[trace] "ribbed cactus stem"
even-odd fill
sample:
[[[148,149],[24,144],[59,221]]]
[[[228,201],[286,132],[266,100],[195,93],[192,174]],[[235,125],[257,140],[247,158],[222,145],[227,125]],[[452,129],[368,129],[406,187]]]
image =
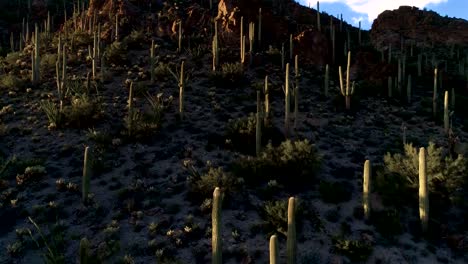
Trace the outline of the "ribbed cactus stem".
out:
[[[325,76],[324,80],[325,78],[324,85],[324,91],[325,97],[328,97],[329,83],[329,66],[330,65],[326,64],[325,71]]]
[[[250,54],[249,59],[249,63],[252,64],[253,60],[254,53],[254,49],[255,31],[255,25],[252,21],[250,24],[249,22],[249,52]]]
[[[80,264],[89,264],[89,258],[90,244],[87,238],[83,238],[80,240],[79,249]]]
[[[371,164],[369,160],[366,160],[364,164],[363,185],[363,206],[365,219],[367,220],[370,218],[371,206],[370,196],[371,190],[371,178],[370,180],[371,172]]]
[[[134,121],[133,114],[133,82],[131,82],[130,85],[128,101],[128,133],[130,137],[133,133],[133,119]]]
[[[118,41],[119,39],[119,23],[118,14],[115,14],[115,41]]]
[[[437,82],[438,78],[437,76],[438,70],[436,67],[434,70],[434,76],[433,93],[433,117],[436,118],[437,112]]]
[[[265,124],[266,124],[270,114],[270,110],[269,93],[268,80],[268,76],[265,76],[264,91],[265,98],[264,102],[265,106],[265,113],[264,117],[265,121],[264,120]]]
[[[388,62],[390,65],[392,58],[392,46],[390,42],[388,52]]]
[[[222,199],[220,187],[216,187],[213,193],[212,219],[212,264],[222,264],[222,257],[221,224],[221,209]]]
[[[321,31],[321,27],[320,14],[320,5],[318,0],[317,2],[317,28],[319,32]]]
[[[422,75],[422,54],[418,54],[418,77],[421,77]]]
[[[293,59],[293,36],[294,35],[290,34],[290,61],[294,60]]]
[[[453,111],[455,108],[455,90],[453,87],[451,90],[451,96],[452,94],[451,99],[451,105],[450,105]]]
[[[263,9],[259,8],[259,12],[258,25],[258,46],[261,47],[261,42],[262,26],[262,10]]]
[[[37,22],[35,25],[34,44],[34,54],[32,57],[32,81],[33,85],[37,85],[39,81],[40,74],[39,69],[40,62],[39,53],[39,46],[40,48],[39,41],[39,28]]]
[[[241,16],[240,23],[240,51],[241,63],[245,63],[244,62],[245,46],[244,43],[245,40],[243,32],[243,16]]]
[[[184,95],[185,85],[184,66],[184,61],[182,61],[182,63],[180,65],[180,70],[179,89],[179,110],[180,120],[183,120],[184,118]]]
[[[360,46],[362,42],[361,31],[361,21],[359,21],[358,36],[358,42]]]
[[[401,96],[402,84],[402,67],[401,60],[399,57],[398,62],[398,77],[397,81],[398,91],[398,95]]]
[[[262,133],[261,129],[262,119],[261,100],[261,95],[260,91],[257,91],[257,104],[256,123],[256,155],[259,156],[261,151],[261,141]]]
[[[393,85],[393,81],[391,76],[389,76],[388,79],[388,97],[391,98],[392,96]]]
[[[287,264],[296,264],[297,245],[296,236],[296,224],[295,217],[296,205],[296,201],[294,197],[290,197],[288,202],[288,206],[287,227],[288,225],[287,234]]]
[[[150,73],[151,83],[154,84],[155,76],[154,77],[155,60],[155,47],[154,40],[152,40],[150,50]]]
[[[425,234],[428,228],[429,210],[428,185],[428,180],[426,172],[427,168],[426,159],[426,153],[425,148],[421,147],[419,153],[419,212],[422,230]]]
[[[178,23],[178,52],[181,53],[182,51],[182,21],[181,19]]]
[[[299,97],[299,76],[300,78],[298,63],[298,55],[295,55],[295,78],[294,97],[294,129],[296,129],[297,128],[298,118]]]
[[[411,102],[412,86],[412,79],[411,75],[408,76],[407,85],[407,101],[409,105]]]
[[[285,90],[284,88],[285,96],[285,122],[284,120],[285,126],[285,137],[288,138],[289,134],[289,122],[290,116],[289,118],[290,112],[290,100],[289,81],[289,63],[286,64],[285,81]]]
[[[98,33],[94,32],[93,37],[93,41],[92,58],[92,77],[94,81],[96,79],[96,75],[97,59],[97,49],[98,51],[97,45],[98,47],[97,38],[97,34]]]
[[[83,174],[82,181],[82,201],[85,202],[87,201],[89,195],[90,183],[90,176],[91,172],[90,169],[89,152],[89,146],[86,146],[84,154]]]
[[[279,264],[279,254],[278,243],[278,239],[276,235],[272,235],[270,238],[269,247],[269,254],[270,264]]]
[[[448,91],[445,91],[444,102],[444,130],[447,135],[449,132],[449,124],[450,126],[449,117],[449,95]]]
[[[285,68],[285,54],[284,43],[282,43],[281,52],[281,65],[283,71]]]

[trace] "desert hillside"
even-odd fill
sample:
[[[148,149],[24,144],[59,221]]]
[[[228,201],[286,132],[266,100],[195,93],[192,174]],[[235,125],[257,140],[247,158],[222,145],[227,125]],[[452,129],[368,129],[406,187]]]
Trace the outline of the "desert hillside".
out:
[[[352,26],[341,19],[288,0],[167,1],[163,0],[31,0],[27,1],[0,1],[0,263],[185,263],[291,263],[468,263],[468,22],[411,7],[382,12],[368,32]]]

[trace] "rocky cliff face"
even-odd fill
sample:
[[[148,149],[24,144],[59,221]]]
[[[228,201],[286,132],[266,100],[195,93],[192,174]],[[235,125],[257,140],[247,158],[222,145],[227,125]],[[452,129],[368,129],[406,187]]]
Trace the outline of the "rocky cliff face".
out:
[[[458,19],[443,17],[435,12],[421,10],[415,7],[405,6],[401,6],[398,10],[386,11],[380,14],[373,24],[370,33],[372,43],[378,50],[387,47],[390,43],[394,47],[400,47],[401,40],[410,40],[415,42],[417,46],[421,47],[441,44],[454,44],[459,45],[464,44],[468,44],[468,21],[462,19]]]

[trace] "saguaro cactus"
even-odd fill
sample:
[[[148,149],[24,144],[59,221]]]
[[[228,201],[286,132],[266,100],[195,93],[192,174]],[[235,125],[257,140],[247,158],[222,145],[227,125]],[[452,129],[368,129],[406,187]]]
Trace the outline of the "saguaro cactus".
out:
[[[296,205],[296,201],[294,197],[290,197],[288,203],[288,219],[287,240],[287,264],[296,264],[296,253],[297,249],[296,232],[295,213]]]
[[[80,240],[79,249],[80,264],[88,264],[89,262],[89,250],[90,244],[87,238],[83,238]]]
[[[254,53],[254,49],[255,31],[255,25],[252,21],[249,25],[249,54],[250,52],[249,59],[249,63],[252,64],[253,60]]]
[[[90,170],[89,151],[89,146],[86,146],[84,154],[83,176],[82,179],[82,201],[85,202],[87,201],[89,193],[90,185],[90,176],[91,172]]]
[[[445,91],[444,102],[444,130],[447,135],[449,132],[450,126],[449,128],[450,123],[449,118],[450,120],[449,109],[449,95],[448,91]]]
[[[270,238],[269,248],[269,252],[270,264],[279,264],[279,253],[278,244],[278,240],[276,235],[272,235]]]
[[[320,8],[319,1],[317,1],[317,27],[319,32],[321,31],[321,27],[320,14]]]
[[[213,193],[212,219],[212,264],[222,264],[222,257],[221,224],[221,209],[222,199],[220,187],[216,187]]]
[[[411,99],[412,87],[412,79],[411,75],[408,75],[407,82],[407,100],[408,104],[411,103]]]
[[[269,93],[268,82],[268,76],[265,76],[264,92],[265,98],[264,103],[265,107],[264,122],[266,125],[267,123],[269,118],[270,112]]]
[[[393,81],[391,76],[389,76],[388,79],[388,97],[391,98],[392,96],[393,85]]]
[[[154,72],[156,60],[155,59],[155,47],[154,40],[152,40],[150,50],[150,69],[151,83],[154,84],[155,77]]]
[[[328,97],[329,83],[329,66],[327,63],[325,69],[324,91],[325,97]]]
[[[437,92],[437,82],[438,78],[437,77],[438,70],[436,67],[434,70],[434,77],[433,94],[433,117],[436,118],[437,112],[437,97],[438,99]]]
[[[371,190],[371,178],[370,180],[371,172],[371,164],[369,160],[366,160],[364,164],[363,185],[363,206],[365,219],[369,219],[371,210],[370,196]]]
[[[351,96],[354,92],[354,81],[351,87],[350,84],[350,69],[351,53],[349,50],[348,52],[347,66],[346,79],[346,90],[343,84],[343,82],[341,66],[339,66],[339,67],[340,89],[341,93],[345,98],[345,102],[346,110],[350,110]]]
[[[422,230],[425,234],[428,228],[429,210],[428,185],[428,180],[426,172],[427,171],[426,156],[426,152],[423,146],[419,151],[419,212]]]
[[[257,104],[256,123],[256,155],[259,156],[261,151],[261,137],[262,133],[261,129],[262,119],[261,100],[261,95],[259,89],[257,92]]]
[[[262,10],[263,9],[259,8],[259,12],[258,25],[258,46],[261,47],[261,36],[262,30],[261,32],[262,26]]]
[[[285,137],[287,138],[289,135],[289,129],[290,101],[289,82],[289,63],[286,64],[285,83],[284,91],[285,93],[285,121],[284,119],[285,127]]]
[[[178,83],[179,91],[179,116],[181,120],[183,120],[184,114],[184,93],[187,80],[187,78],[184,73],[184,61],[182,61],[181,64],[180,68],[180,72],[173,72],[173,71],[169,69],[170,72]]]
[[[299,79],[300,77],[298,65],[298,55],[295,55],[295,78],[294,97],[294,129],[298,128],[297,127],[298,119],[299,95]]]
[[[35,26],[34,41],[34,53],[31,53],[32,61],[32,81],[33,85],[37,85],[39,81],[40,75],[39,66],[40,66],[39,47],[40,49],[39,40],[39,28],[36,22]]]

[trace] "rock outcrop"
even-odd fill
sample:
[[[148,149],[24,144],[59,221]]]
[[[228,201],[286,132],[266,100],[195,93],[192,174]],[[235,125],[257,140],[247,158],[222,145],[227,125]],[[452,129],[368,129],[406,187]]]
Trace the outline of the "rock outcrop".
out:
[[[370,33],[372,44],[378,49],[385,49],[390,43],[394,47],[400,47],[401,40],[410,40],[415,42],[418,47],[427,46],[445,44],[450,45],[454,44],[458,45],[463,44],[468,44],[468,21],[461,19],[450,18],[441,16],[435,12],[421,10],[415,7],[405,6],[401,6],[398,10],[386,11],[380,14],[373,24]]]

